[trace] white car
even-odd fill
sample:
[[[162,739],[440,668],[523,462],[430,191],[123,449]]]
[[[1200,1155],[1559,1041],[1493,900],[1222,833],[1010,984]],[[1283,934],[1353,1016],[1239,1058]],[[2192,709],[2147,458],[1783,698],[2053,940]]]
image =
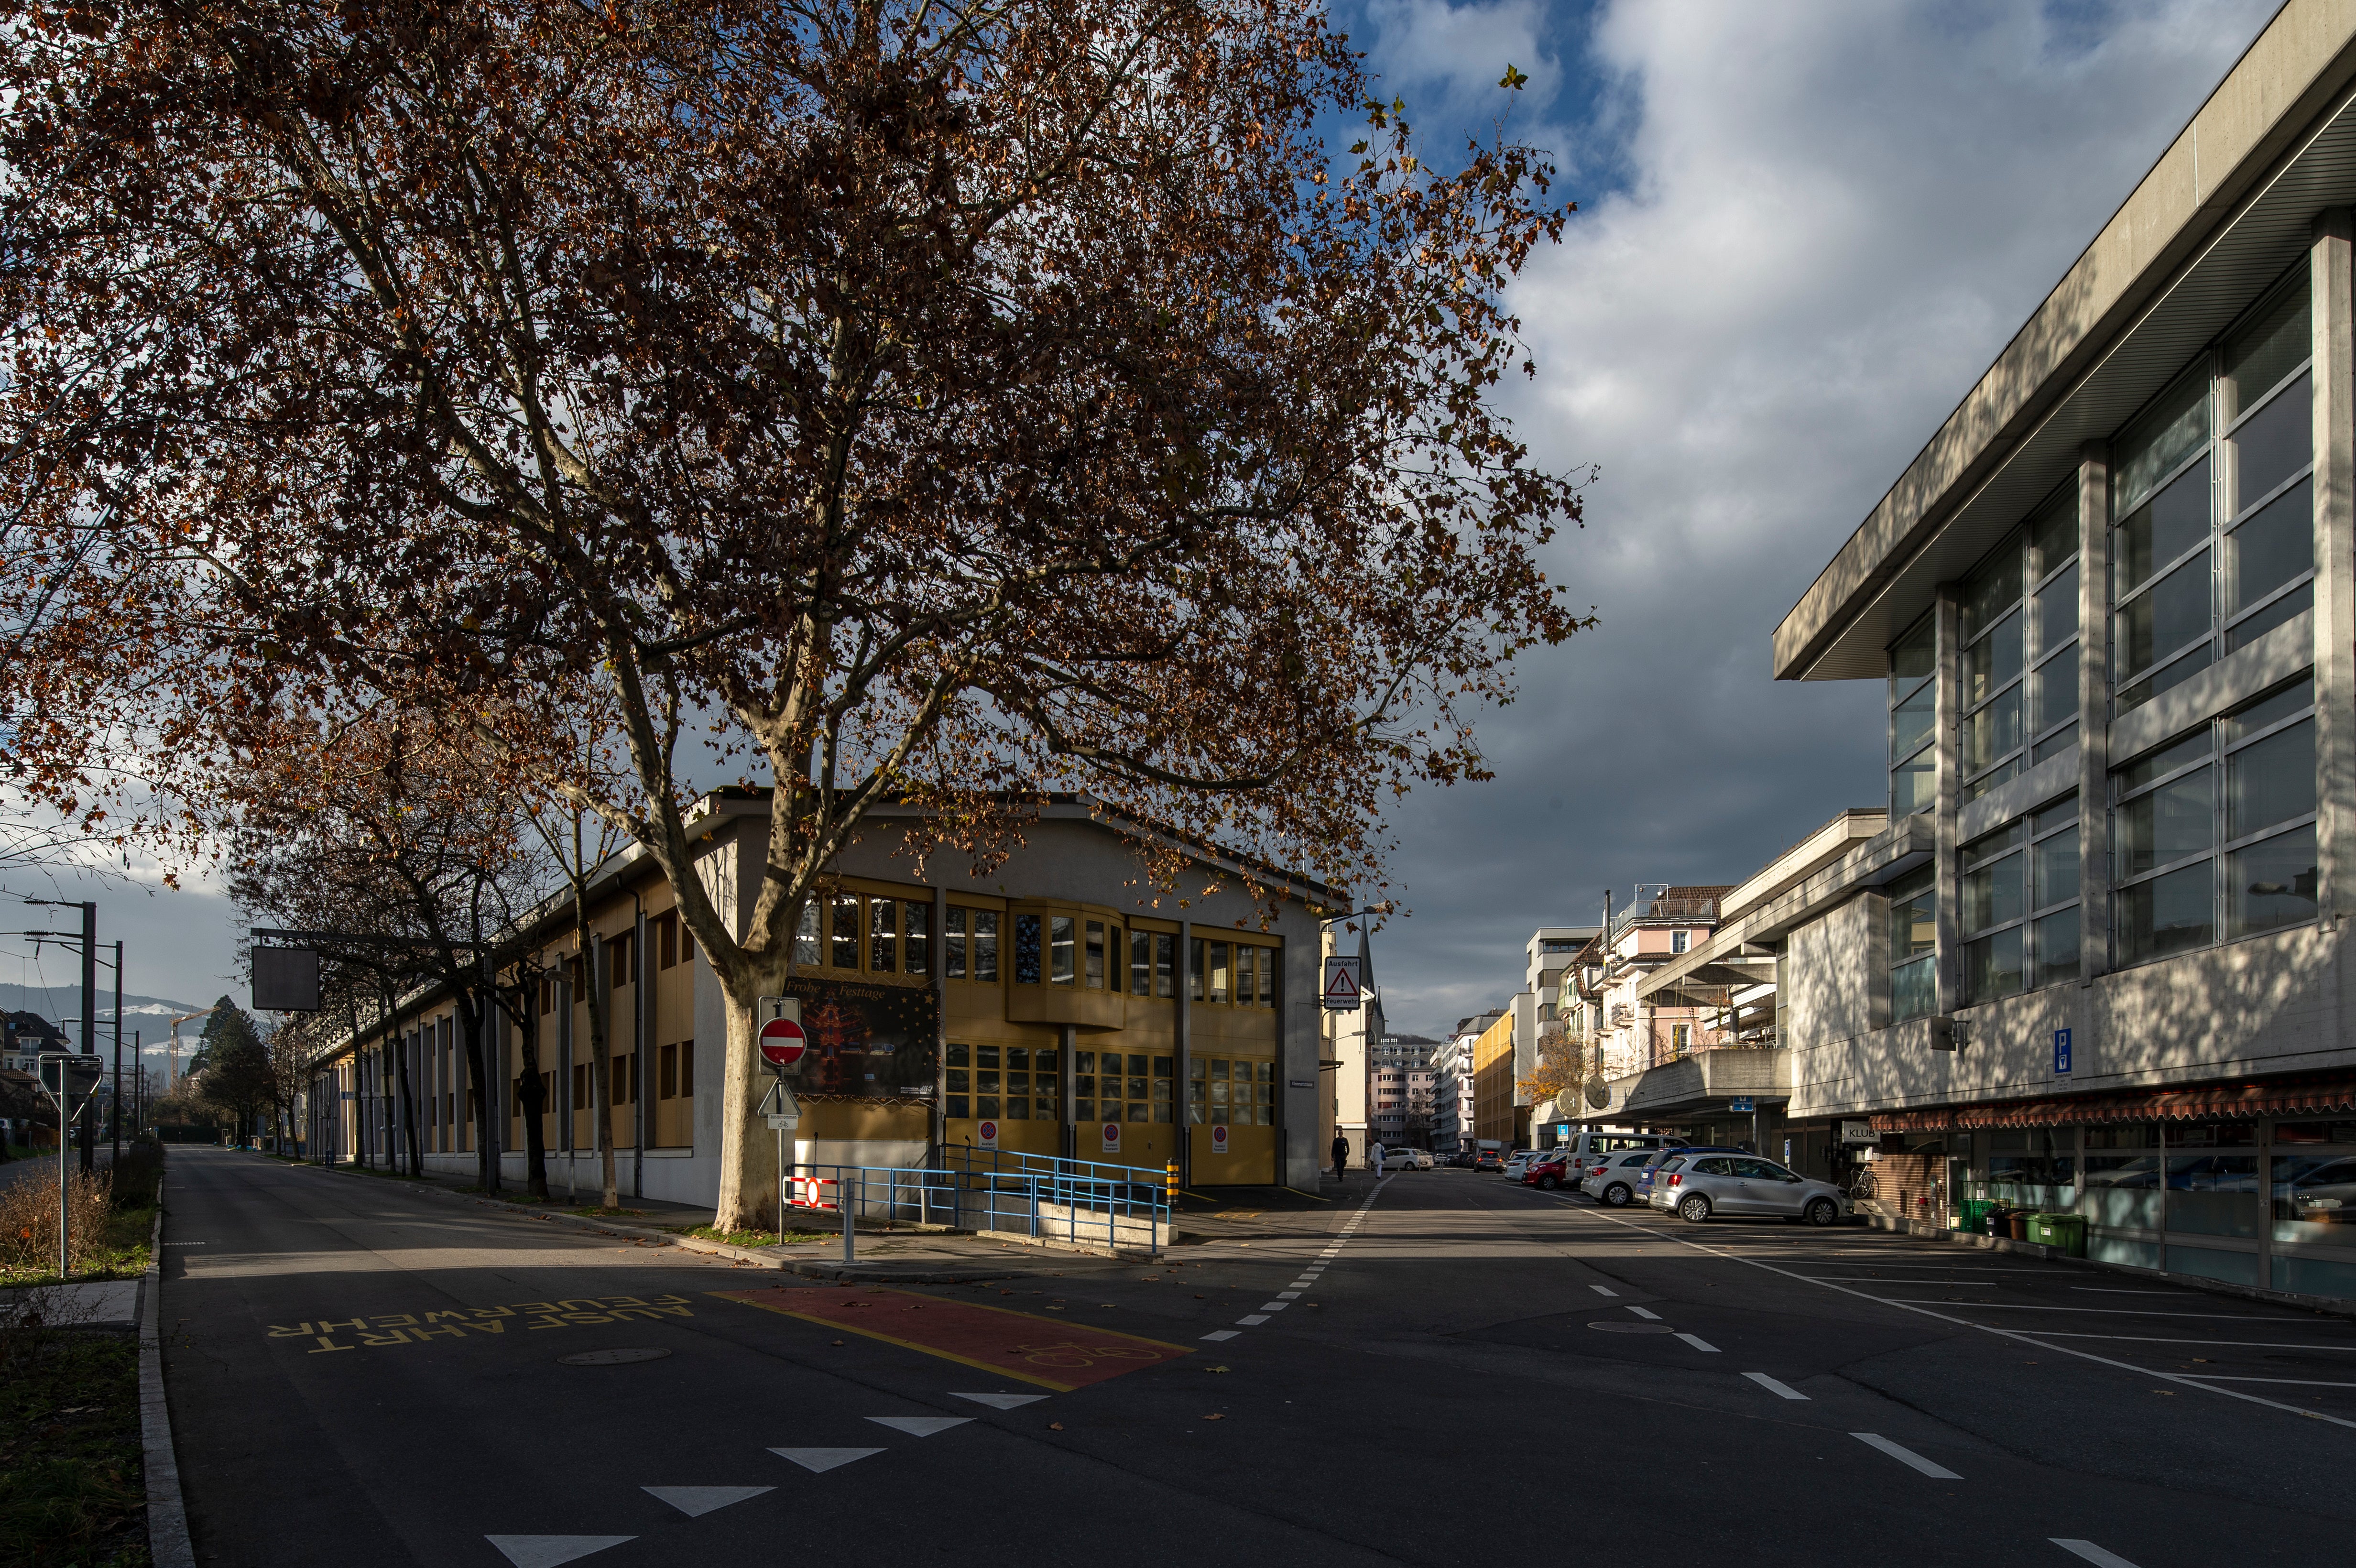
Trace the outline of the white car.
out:
[[[1527,1166],[1539,1151],[1528,1149],[1516,1149],[1505,1159],[1502,1172],[1509,1180],[1518,1183],[1525,1173]]]
[[[1407,1169],[1426,1170],[1435,1168],[1433,1157],[1428,1151],[1405,1147],[1387,1149],[1384,1157],[1383,1168],[1386,1173]]]
[[[1574,1186],[1605,1206],[1626,1207],[1634,1197],[1638,1176],[1655,1150],[1635,1148],[1590,1156]]]

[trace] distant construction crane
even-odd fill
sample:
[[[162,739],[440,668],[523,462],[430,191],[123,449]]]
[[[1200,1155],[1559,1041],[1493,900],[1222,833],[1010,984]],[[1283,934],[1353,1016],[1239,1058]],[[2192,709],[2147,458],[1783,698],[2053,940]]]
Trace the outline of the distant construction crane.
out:
[[[185,1022],[206,1017],[220,1009],[217,1006],[170,1019],[170,1036],[167,1055],[167,1068],[164,1093],[167,1096],[174,1092],[178,1075],[177,1063],[179,1038],[179,1026]]]

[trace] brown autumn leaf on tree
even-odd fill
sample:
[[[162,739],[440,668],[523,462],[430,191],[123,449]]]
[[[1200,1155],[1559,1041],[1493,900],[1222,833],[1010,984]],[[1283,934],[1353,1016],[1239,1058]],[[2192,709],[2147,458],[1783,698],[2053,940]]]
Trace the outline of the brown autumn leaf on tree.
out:
[[[125,2],[106,10],[18,8],[5,37],[6,298],[5,503],[55,579],[39,669],[3,676],[41,704],[190,766],[220,749],[224,728],[396,705],[509,752],[514,771],[625,827],[661,865],[729,999],[721,1226],[753,1224],[771,1174],[751,1119],[753,1001],[781,987],[798,909],[878,801],[915,800],[933,812],[915,851],[990,857],[1046,791],[1085,791],[1141,832],[1152,879],[1175,892],[1183,839],[1211,839],[1366,893],[1381,887],[1385,807],[1409,786],[1484,776],[1472,720],[1511,696],[1514,656],[1579,626],[1535,553],[1580,508],[1575,479],[1541,471],[1490,400],[1501,376],[1527,366],[1502,293],[1531,250],[1560,232],[1542,157],[1500,140],[1434,167],[1318,6],[1282,3],[643,5]],[[739,931],[699,885],[681,818],[700,786],[735,776],[775,782],[766,876]],[[581,680],[605,685],[631,766],[620,790],[549,767]],[[70,725],[27,730],[8,758],[60,799],[95,788]],[[1358,124],[1346,154],[1320,131]]]

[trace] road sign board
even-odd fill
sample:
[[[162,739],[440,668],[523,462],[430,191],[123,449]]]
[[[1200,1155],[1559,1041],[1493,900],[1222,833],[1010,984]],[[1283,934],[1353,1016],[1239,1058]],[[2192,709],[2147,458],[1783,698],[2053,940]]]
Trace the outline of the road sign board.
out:
[[[77,1104],[93,1093],[102,1075],[101,1058],[61,1052],[46,1052],[38,1058],[39,1083],[53,1100],[62,1099],[70,1104]]]
[[[761,1025],[758,1040],[761,1056],[773,1071],[782,1072],[798,1065],[807,1049],[807,1038],[800,1024],[793,1019],[776,1018]]]
[[[1107,1121],[1101,1125],[1102,1140],[1101,1152],[1111,1154],[1121,1152],[1121,1123]]]
[[[1229,1151],[1228,1126],[1223,1124],[1214,1124],[1211,1127],[1211,1152],[1215,1155],[1225,1155]]]
[[[1729,1106],[1730,1112],[1735,1114],[1751,1114],[1755,1112],[1755,1101],[1748,1098],[1735,1098],[1730,1100]]]
[[[2053,1073],[2058,1076],[2072,1074],[2072,1029],[2060,1029],[2053,1031]]]
[[[999,1125],[996,1120],[985,1118],[979,1122],[977,1128],[977,1139],[979,1147],[991,1149],[998,1148]]]
[[[1321,994],[1322,1004],[1327,1010],[1355,1010],[1360,1007],[1363,988],[1363,967],[1361,956],[1352,955],[1331,955],[1324,959],[1324,976]]]

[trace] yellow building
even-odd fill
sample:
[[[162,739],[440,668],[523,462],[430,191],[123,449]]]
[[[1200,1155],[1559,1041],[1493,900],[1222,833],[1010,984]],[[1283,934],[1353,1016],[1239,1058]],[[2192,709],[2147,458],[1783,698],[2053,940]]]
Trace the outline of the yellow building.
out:
[[[1130,837],[1081,801],[1052,804],[1009,858],[980,879],[940,856],[920,869],[900,848],[910,816],[880,813],[802,915],[789,982],[812,1046],[795,1086],[803,1111],[792,1157],[803,1165],[934,1166],[959,1146],[1162,1169],[1175,1160],[1189,1185],[1313,1185],[1321,1158],[1316,987],[1319,917],[1339,896],[1307,880],[1249,867],[1277,894],[1273,914],[1241,891],[1241,863],[1194,845],[1185,907],[1148,889]],[[610,997],[612,1132],[624,1193],[702,1204],[719,1191],[726,1011],[719,986],[651,859],[633,849],[601,869],[594,884],[591,964],[575,949],[570,900],[556,900],[520,924],[504,945],[503,984],[530,998],[525,1018],[502,1017],[491,1046],[490,1116],[475,1102],[457,998],[434,987],[402,998],[390,1029],[362,1020],[316,1063],[314,1146],[332,1158],[383,1161],[414,1130],[429,1168],[473,1171],[485,1123],[498,1125],[502,1181],[522,1181],[525,1030],[531,1030],[549,1100],[541,1128],[552,1184],[597,1185],[588,987]],[[758,886],[769,810],[765,794],[728,790],[701,802],[691,830],[703,847],[699,867],[723,919],[743,931],[750,907],[734,891]]]
[[[1475,1137],[1510,1148],[1526,1145],[1528,1140],[1528,1109],[1516,1106],[1515,1030],[1515,1012],[1507,1008],[1494,1019],[1473,1043]]]

